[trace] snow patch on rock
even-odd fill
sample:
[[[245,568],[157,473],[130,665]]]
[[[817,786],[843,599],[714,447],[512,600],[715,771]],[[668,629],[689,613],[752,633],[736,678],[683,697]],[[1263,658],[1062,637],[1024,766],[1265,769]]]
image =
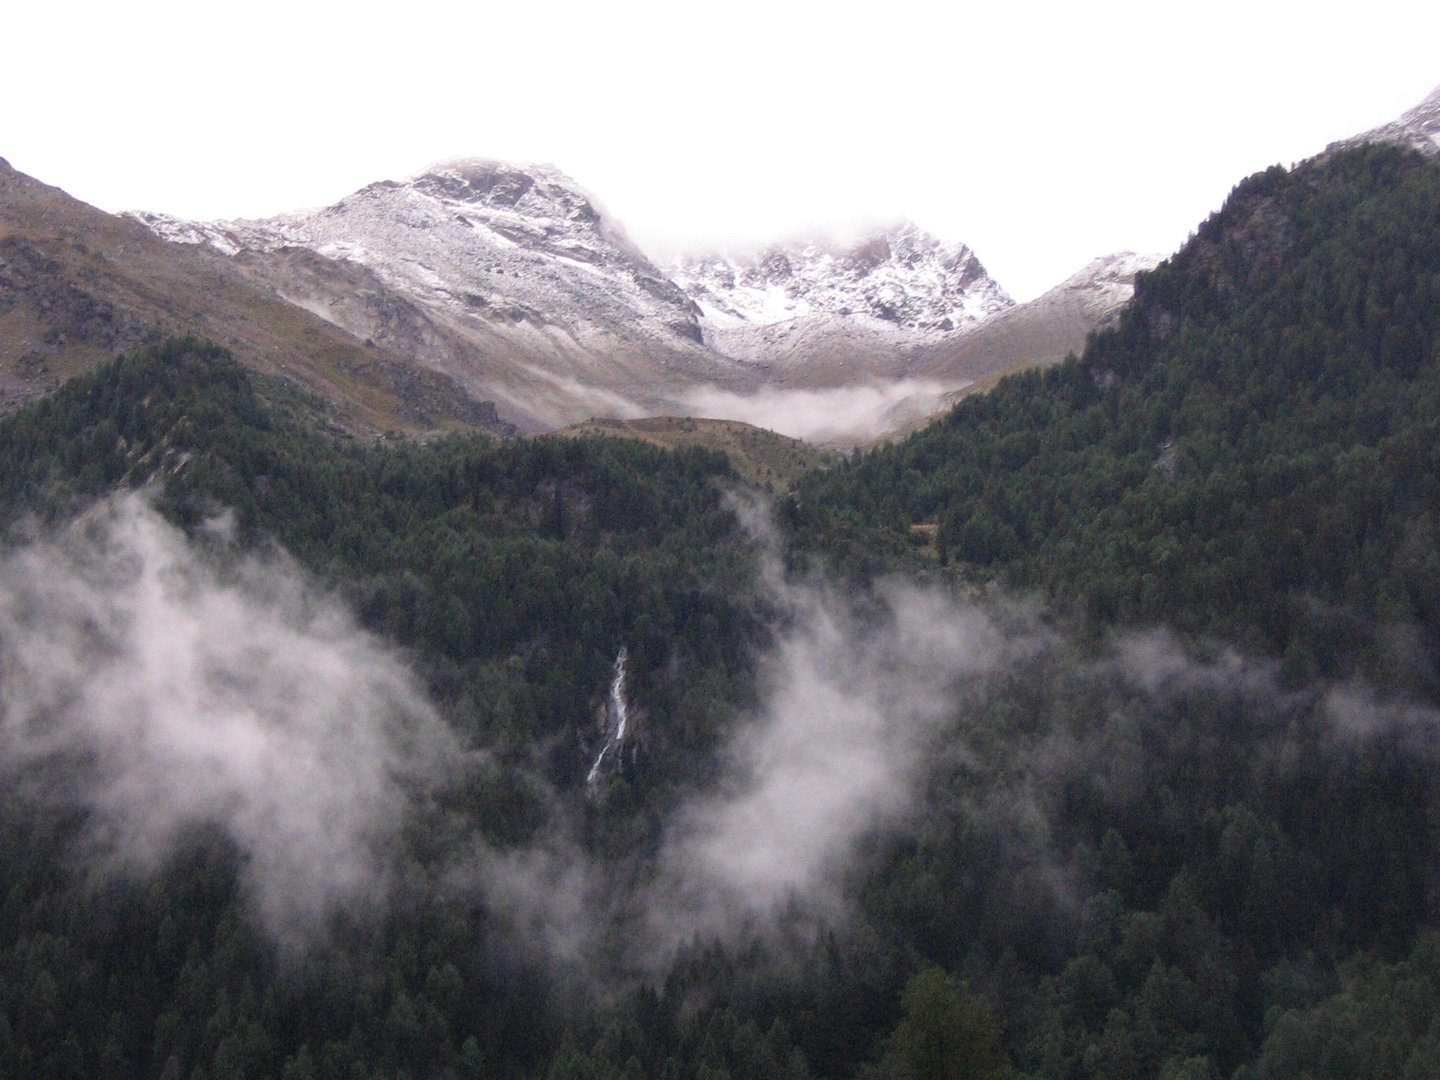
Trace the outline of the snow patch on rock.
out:
[[[1368,142],[1386,142],[1397,143],[1431,156],[1440,156],[1440,87],[1436,87],[1421,103],[1404,113],[1396,120],[1356,136],[1331,144],[1327,151]]]

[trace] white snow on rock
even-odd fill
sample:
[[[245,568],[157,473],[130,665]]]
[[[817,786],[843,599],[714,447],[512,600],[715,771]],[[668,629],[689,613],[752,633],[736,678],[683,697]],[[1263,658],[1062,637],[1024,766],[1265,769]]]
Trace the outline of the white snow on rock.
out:
[[[1065,294],[1078,302],[1085,316],[1099,324],[1125,305],[1133,295],[1136,275],[1153,270],[1165,257],[1160,255],[1125,251],[1111,254],[1093,260],[1042,296],[1041,300]]]
[[[1008,352],[957,367],[943,360],[965,341],[1020,311],[967,245],[943,241],[910,223],[899,224],[848,244],[814,241],[775,246],[752,256],[685,258],[663,271],[635,246],[583,188],[553,166],[516,166],[479,158],[438,164],[404,181],[375,182],[328,207],[264,219],[197,223],[151,213],[130,215],[169,241],[215,247],[282,296],[347,330],[452,376],[477,399],[494,401],[502,417],[532,432],[556,429],[594,416],[711,415],[771,426],[788,434],[851,445],[906,424],[985,371],[1007,362]],[[1096,261],[1057,289],[1069,289],[1060,335],[1065,349],[1129,297],[1138,255]]]
[[[739,259],[717,255],[681,258],[671,269],[673,280],[699,303],[707,328],[727,329],[739,326],[763,326],[821,314],[873,320],[907,332],[944,333],[966,330],[1014,303],[965,244],[947,244],[912,224],[906,223],[874,234],[850,247],[816,241],[773,247],[751,257]]]
[[[534,431],[557,427],[595,415],[643,416],[676,405],[678,391],[696,381],[735,386],[746,377],[735,364],[702,345],[696,305],[645,257],[579,186],[551,166],[516,166],[476,159],[437,165],[403,182],[381,180],[328,207],[265,219],[195,223],[155,214],[132,215],[167,240],[205,244],[246,261],[253,271],[287,297],[299,290],[291,257],[297,248],[365,268],[415,312],[398,320],[393,296],[360,309],[343,295],[351,280],[337,273],[333,295],[319,296],[314,266],[307,267],[307,307],[347,313],[346,329],[397,348],[458,378],[474,395],[498,401],[503,415]]]
[[[1389,142],[1401,144],[1429,155],[1440,155],[1440,87],[1438,87],[1419,104],[1406,112],[1396,120],[1356,136],[1331,144],[1328,150],[1369,142]]]
[[[545,314],[578,312],[598,326],[639,317],[698,342],[697,312],[687,298],[632,245],[617,226],[603,217],[591,198],[565,175],[549,166],[518,167],[476,159],[438,165],[404,182],[383,181],[367,186],[330,207],[259,220],[192,223],[156,214],[134,215],[167,240],[208,244],[224,252],[271,252],[287,247],[304,247],[326,256],[361,263],[409,294],[450,306],[455,312],[493,322],[548,321]]]

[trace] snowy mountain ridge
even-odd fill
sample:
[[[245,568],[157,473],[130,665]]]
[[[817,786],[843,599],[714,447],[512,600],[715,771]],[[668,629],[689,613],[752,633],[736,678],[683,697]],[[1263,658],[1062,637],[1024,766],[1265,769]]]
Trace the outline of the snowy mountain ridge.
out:
[[[129,215],[166,240],[215,249],[280,297],[342,328],[452,378],[476,399],[495,401],[502,417],[530,431],[554,430],[592,417],[707,416],[767,424],[789,434],[841,444],[864,441],[894,426],[896,401],[931,403],[975,378],[975,364],[958,373],[944,363],[919,364],[933,349],[965,340],[998,317],[1019,309],[966,245],[943,241],[909,222],[845,243],[815,240],[772,246],[752,256],[685,258],[662,270],[632,243],[592,196],[557,168],[465,158],[433,166],[405,180],[375,182],[326,207],[263,219],[198,223],[152,213]],[[1093,298],[1096,320],[1128,298],[1131,281],[1121,274]],[[1067,348],[1089,328],[1065,326]]]
[[[1068,278],[1041,296],[1040,300],[1058,294],[1070,295],[1078,302],[1084,314],[1098,324],[1118,311],[1133,295],[1136,275],[1153,270],[1166,257],[1159,254],[1122,251],[1094,259]]]
[[[744,389],[748,377],[736,364],[702,345],[697,306],[636,248],[584,190],[552,166],[514,166],[478,158],[437,165],[404,181],[372,183],[329,207],[266,219],[194,223],[156,214],[132,215],[166,240],[210,246],[240,261],[281,295],[365,338],[384,342],[453,377],[529,430],[547,430],[595,415],[631,417],[677,410],[684,390],[697,381]]]
[[[591,286],[614,287],[617,278],[629,287],[625,298],[694,342],[700,339],[693,306],[569,177],[550,166],[514,166],[483,159],[468,159],[435,166],[403,182],[386,180],[373,183],[326,208],[280,215],[269,219],[196,223],[149,212],[133,215],[164,238],[185,243],[204,243],[232,256],[243,251],[269,253],[287,247],[303,247],[330,258],[348,260],[370,267],[391,283],[467,314],[512,321],[544,320],[543,309],[554,306],[551,289],[591,306],[598,315],[607,305]],[[493,295],[503,296],[510,302],[486,313]]]
[[[907,221],[846,246],[817,241],[771,247],[750,258],[738,259],[726,256],[682,257],[670,267],[672,279],[698,303],[706,323],[717,328],[772,324],[818,314],[869,318],[911,331],[946,333],[971,328],[1014,302],[988,274],[971,249],[963,244],[947,244]]]

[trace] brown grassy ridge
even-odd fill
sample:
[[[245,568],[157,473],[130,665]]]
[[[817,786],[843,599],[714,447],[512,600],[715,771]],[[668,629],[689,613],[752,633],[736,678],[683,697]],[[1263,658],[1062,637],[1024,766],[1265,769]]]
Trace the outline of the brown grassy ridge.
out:
[[[358,433],[396,432],[406,434],[487,426],[490,414],[447,377],[399,355],[361,341],[315,315],[289,303],[218,253],[196,246],[166,243],[135,222],[99,210],[15,170],[0,158],[0,409],[11,409],[53,390],[63,381],[112,358],[118,352],[168,336],[190,333],[227,347],[241,364],[265,376],[276,378],[328,404],[333,423]]]

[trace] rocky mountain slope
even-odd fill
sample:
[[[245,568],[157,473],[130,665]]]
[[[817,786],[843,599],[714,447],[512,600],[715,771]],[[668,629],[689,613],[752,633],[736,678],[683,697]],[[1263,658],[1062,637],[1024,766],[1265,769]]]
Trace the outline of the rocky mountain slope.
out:
[[[438,166],[403,182],[377,182],[326,208],[264,220],[198,224],[146,213],[135,217],[164,238],[214,249],[231,256],[282,295],[355,333],[406,352],[419,363],[450,375],[475,396],[499,400],[501,412],[532,431],[549,429],[596,414],[631,417],[677,410],[682,392],[699,382],[744,390],[749,378],[740,366],[703,346],[695,305],[639,251],[572,180],[547,166],[516,167],[474,159]]]
[[[26,401],[120,349],[166,334],[189,332],[215,339],[257,371],[280,376],[334,404],[341,423],[371,430],[427,430],[452,424],[548,431],[594,417],[709,416],[753,423],[831,444],[850,445],[919,420],[988,366],[1013,366],[1015,358],[992,350],[972,363],[942,363],[976,333],[1019,310],[966,246],[946,244],[908,224],[845,247],[814,242],[773,248],[752,259],[690,258],[665,273],[636,248],[585,192],[556,169],[464,161],[430,169],[407,181],[374,183],[327,208],[257,221],[194,223],[157,214],[110,216],[6,167],[0,188],[0,404]],[[1079,346],[1092,321],[1123,300],[1128,283],[1118,280],[1089,307],[1067,312],[1055,355]]]
[[[1429,155],[1440,155],[1440,87],[1437,87],[1420,103],[1392,122],[1331,145],[1330,150],[1367,142],[1388,142],[1400,144]]]
[[[151,213],[116,220],[6,168],[0,179],[0,404],[21,402],[127,344],[178,330],[204,334],[236,348],[245,363],[314,390],[360,426],[422,429],[450,423],[513,424],[530,431],[552,430],[595,417],[708,416],[760,424],[796,436],[848,446],[914,425],[965,392],[1007,372],[1063,358],[1120,309],[1155,258],[1124,253],[1099,259],[1035,301],[1016,306],[964,244],[948,244],[907,223],[847,245],[811,241],[772,247],[748,257],[692,256],[662,270],[635,246],[584,190],[555,168],[463,160],[431,168],[405,181],[378,181],[326,208],[255,221],[196,223]],[[1439,90],[1395,121],[1346,142],[1392,141],[1440,154]]]
[[[212,250],[166,244],[137,223],[101,212],[0,162],[0,407],[9,408],[51,391],[65,379],[114,356],[117,351],[169,334],[201,334],[230,349],[242,363],[263,374],[278,377],[328,403],[340,425],[366,430],[424,431],[449,426],[504,427],[492,406],[464,393],[451,379],[416,367],[398,353],[372,345],[261,287],[231,260]]]
[[[907,223],[846,246],[815,241],[776,246],[750,257],[685,258],[662,272],[572,179],[552,168],[471,160],[437,166],[403,182],[377,182],[327,208],[263,220],[197,223],[155,214],[132,215],[163,238],[228,255],[248,275],[299,306],[451,377],[476,396],[499,401],[501,414],[531,431],[550,430],[596,416],[629,419],[647,415],[702,415],[745,421],[828,442],[850,445],[933,412],[947,392],[975,377],[969,369],[957,380],[939,364],[917,381],[917,357],[964,339],[1015,305],[967,246],[944,242]],[[1081,345],[1089,323],[1076,329],[1069,319],[1057,355]]]
[[[918,346],[905,357],[908,393],[891,402],[876,424],[877,435],[886,439],[903,435],[923,425],[968,394],[990,389],[1002,376],[1029,368],[1053,364],[1082,349],[1088,334],[1112,324],[1133,295],[1137,276],[1154,268],[1163,260],[1159,255],[1122,252],[1093,260],[1063,282],[1033,300],[1007,308],[962,335],[949,335]]]
[[[858,367],[878,376],[904,367],[904,355],[921,343],[968,332],[1014,303],[965,244],[946,244],[908,222],[845,247],[815,241],[768,249],[745,260],[724,256],[680,259],[672,268],[672,277],[698,304],[704,341],[719,352],[767,368],[775,378],[813,385],[832,385],[856,376]]]
[[[1133,295],[1136,275],[1153,269],[1163,258],[1159,255],[1121,252],[1092,260],[1069,278],[1032,301],[1006,309],[963,336],[947,338],[920,348],[912,360],[914,372],[921,377],[948,381],[984,379],[1027,367],[1056,362],[1083,345],[1086,333],[1109,325]]]

